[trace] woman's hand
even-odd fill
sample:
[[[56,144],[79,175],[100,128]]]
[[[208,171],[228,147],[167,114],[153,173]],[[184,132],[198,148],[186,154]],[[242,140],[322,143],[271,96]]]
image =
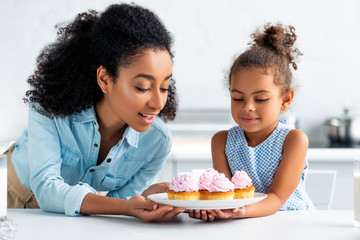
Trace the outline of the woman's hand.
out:
[[[206,221],[212,221],[216,218],[220,218],[224,219],[231,218],[241,218],[245,217],[245,207],[241,207],[239,208],[220,210],[221,209],[212,210],[188,210],[189,216],[189,217],[199,219]]]
[[[136,195],[129,199],[127,207],[129,211],[127,215],[136,217],[145,221],[150,222],[158,222],[165,221],[176,215],[185,211],[185,208],[175,207],[168,205],[159,206],[159,205],[145,198],[144,196]]]
[[[146,197],[152,194],[159,193],[163,193],[168,191],[169,190],[168,187],[170,183],[168,182],[163,182],[161,183],[157,183],[152,185],[148,188],[142,193],[142,196]]]

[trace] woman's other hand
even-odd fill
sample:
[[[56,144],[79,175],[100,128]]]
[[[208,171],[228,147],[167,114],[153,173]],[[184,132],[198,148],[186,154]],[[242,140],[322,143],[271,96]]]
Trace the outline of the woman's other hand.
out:
[[[165,221],[185,211],[184,208],[169,206],[171,205],[159,205],[140,195],[136,195],[129,199],[127,207],[129,211],[127,215],[136,217],[145,221],[150,222],[158,222]]]

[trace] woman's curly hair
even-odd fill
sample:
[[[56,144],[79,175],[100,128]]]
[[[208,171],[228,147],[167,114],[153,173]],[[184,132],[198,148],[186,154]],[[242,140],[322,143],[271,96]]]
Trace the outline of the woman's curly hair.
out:
[[[118,72],[118,68],[128,66],[137,55],[148,49],[165,50],[173,57],[171,50],[172,42],[172,37],[158,17],[153,12],[133,4],[110,5],[102,14],[92,10],[77,15],[74,21],[63,27],[56,26],[58,30],[58,36],[55,42],[45,47],[37,59],[37,67],[33,75],[29,77],[28,82],[31,86],[24,98],[24,102],[35,103],[33,107],[40,113],[50,117],[64,117],[92,107],[97,101],[103,97],[103,93],[97,83],[96,74],[98,66],[103,66],[115,82]],[[159,116],[166,121],[175,119],[178,102],[175,85],[175,81],[172,79],[169,86],[167,101]]]
[[[293,47],[296,40],[295,28],[292,26],[285,27],[281,24],[272,25],[271,23],[267,23],[264,27],[264,30],[257,29],[251,36],[254,40],[249,43],[250,48],[237,57],[230,70],[228,77],[228,84],[230,87],[232,74],[241,68],[263,68],[265,72],[271,68],[274,72],[274,83],[283,86],[282,92],[284,93],[290,88],[292,80],[292,74],[289,65],[291,64],[296,71],[297,69],[297,65],[295,61],[297,57],[303,54],[296,48]]]

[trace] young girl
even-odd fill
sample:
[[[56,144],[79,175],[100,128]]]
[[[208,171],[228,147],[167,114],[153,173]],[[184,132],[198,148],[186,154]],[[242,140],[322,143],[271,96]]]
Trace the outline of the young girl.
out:
[[[231,210],[219,210],[209,211],[207,218],[205,214],[191,213],[191,216],[211,221],[214,217],[230,218],[257,217],[272,214],[279,210],[306,210],[314,208],[304,189],[304,176],[307,168],[306,155],[308,144],[308,138],[302,131],[290,128],[286,124],[279,122],[280,113],[288,108],[294,96],[294,91],[291,87],[292,77],[289,64],[296,70],[295,58],[302,54],[293,46],[296,39],[293,26],[285,27],[279,24],[275,25],[266,24],[262,32],[258,31],[253,34],[253,42],[250,48],[239,56],[233,64],[230,70],[228,83],[231,96],[231,107],[232,117],[239,126],[234,127],[227,131],[218,132],[213,136],[211,145],[212,149],[213,165],[216,170],[223,173],[230,179],[236,170],[245,170],[252,180],[257,192],[267,193],[267,198],[255,204]]]
[[[171,148],[171,135],[165,124],[158,116],[165,120],[171,120],[175,117],[177,105],[174,81],[172,77],[172,54],[171,49],[172,39],[168,31],[155,14],[144,8],[134,5],[121,4],[111,6],[100,14],[94,11],[80,14],[69,25],[59,28],[57,41],[45,47],[37,60],[37,69],[29,79],[31,90],[27,91],[25,100],[30,103],[28,128],[16,143],[14,151],[8,157],[9,170],[8,207],[19,208],[40,208],[46,211],[57,212],[72,216],[82,214],[120,214],[133,216],[148,221],[163,221],[185,210],[168,206],[159,206],[146,198],[147,194],[167,191],[167,184],[153,185],[141,195],[142,191],[151,183],[157,173],[162,167]],[[108,191],[107,196],[97,195],[97,191]]]

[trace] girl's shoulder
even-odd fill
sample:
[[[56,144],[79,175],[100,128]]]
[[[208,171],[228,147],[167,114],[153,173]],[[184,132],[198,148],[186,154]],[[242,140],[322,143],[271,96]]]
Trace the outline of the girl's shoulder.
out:
[[[212,145],[213,143],[226,142],[228,135],[228,130],[224,130],[220,131],[214,134],[212,138]]]
[[[236,141],[244,138],[245,136],[245,134],[243,128],[239,126],[235,126],[231,128],[226,132],[228,132],[227,137],[228,139]]]
[[[296,129],[291,129],[287,135],[284,141],[284,146],[289,146],[287,145],[293,146],[291,145],[298,146],[303,146],[307,148],[309,143],[308,137],[307,136],[303,131]]]
[[[227,141],[228,131],[226,130],[222,130],[213,135],[212,139],[211,140],[211,145],[212,153],[217,152],[222,152],[221,156],[222,155],[225,150]]]

